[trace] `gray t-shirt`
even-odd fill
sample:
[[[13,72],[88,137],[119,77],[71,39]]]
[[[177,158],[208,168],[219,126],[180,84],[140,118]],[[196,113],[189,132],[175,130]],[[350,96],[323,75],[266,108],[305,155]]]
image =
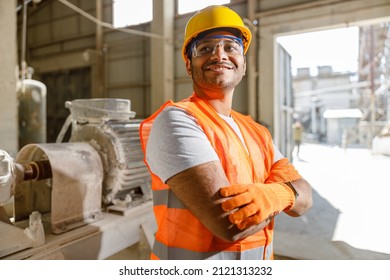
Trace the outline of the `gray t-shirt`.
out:
[[[152,172],[160,178],[163,182],[182,171],[195,166],[212,161],[218,161],[219,159],[216,153],[202,129],[198,124],[196,119],[189,114],[185,110],[171,106],[165,108],[156,118],[151,129],[146,150],[146,160]],[[244,143],[243,138],[239,129],[233,118],[220,115],[233,129]],[[274,163],[284,157],[274,144]]]

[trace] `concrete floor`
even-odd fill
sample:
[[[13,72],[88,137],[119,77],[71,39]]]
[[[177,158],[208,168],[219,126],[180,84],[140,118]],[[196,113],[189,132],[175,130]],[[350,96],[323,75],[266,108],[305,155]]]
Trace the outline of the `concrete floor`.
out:
[[[293,163],[302,175],[312,184],[314,203],[313,208],[303,217],[291,218],[284,214],[277,217],[275,231],[275,253],[296,259],[390,259],[390,243],[388,239],[390,235],[390,225],[387,215],[390,193],[389,175],[390,169],[390,156],[372,155],[370,149],[354,148],[343,149],[337,146],[303,144],[301,149],[299,157],[295,156]]]
[[[139,243],[137,243],[133,245],[111,256],[105,259],[110,260],[149,260],[150,258],[150,248],[145,244]]]

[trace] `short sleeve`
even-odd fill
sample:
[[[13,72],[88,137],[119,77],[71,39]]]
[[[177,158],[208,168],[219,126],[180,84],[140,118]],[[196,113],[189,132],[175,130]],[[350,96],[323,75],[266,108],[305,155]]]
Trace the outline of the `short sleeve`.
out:
[[[164,109],[155,119],[150,132],[146,149],[146,160],[152,172],[156,175],[164,182],[171,177],[187,169],[207,162],[219,160],[218,156],[209,141],[207,137],[195,119],[184,110],[176,107],[171,106]]]

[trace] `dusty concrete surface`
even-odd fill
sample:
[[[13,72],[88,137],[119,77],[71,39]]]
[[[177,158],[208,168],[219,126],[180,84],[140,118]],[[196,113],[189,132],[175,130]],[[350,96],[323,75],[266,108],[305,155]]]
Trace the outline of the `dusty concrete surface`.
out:
[[[312,184],[314,204],[312,209],[305,216],[297,218],[291,218],[284,214],[280,215],[276,218],[275,237],[275,254],[296,259],[390,259],[390,243],[387,239],[390,235],[390,228],[387,215],[388,199],[390,195],[390,186],[388,182],[390,168],[390,156],[372,155],[370,149],[354,148],[342,149],[336,146],[306,144],[301,147],[300,156],[294,158],[293,163],[303,176]]]

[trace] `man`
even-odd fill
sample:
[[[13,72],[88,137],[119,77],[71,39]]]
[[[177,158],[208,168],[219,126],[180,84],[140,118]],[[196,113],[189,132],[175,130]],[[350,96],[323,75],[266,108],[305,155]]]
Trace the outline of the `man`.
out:
[[[303,179],[289,162],[277,150],[267,129],[254,122],[250,117],[242,115],[231,109],[234,90],[241,80],[246,68],[245,54],[251,41],[251,32],[235,12],[225,6],[211,6],[196,13],[187,23],[182,53],[188,74],[192,77],[194,93],[188,98],[178,103],[169,101],[141,124],[141,140],[146,163],[151,171],[154,208],[158,228],[151,256],[152,259],[273,259],[273,217],[282,211],[292,216],[301,216],[311,207],[312,202],[310,185]]]
[[[299,158],[300,147],[301,143],[303,130],[303,126],[298,119],[293,124],[292,126],[293,130],[294,148],[296,148],[296,156]]]

